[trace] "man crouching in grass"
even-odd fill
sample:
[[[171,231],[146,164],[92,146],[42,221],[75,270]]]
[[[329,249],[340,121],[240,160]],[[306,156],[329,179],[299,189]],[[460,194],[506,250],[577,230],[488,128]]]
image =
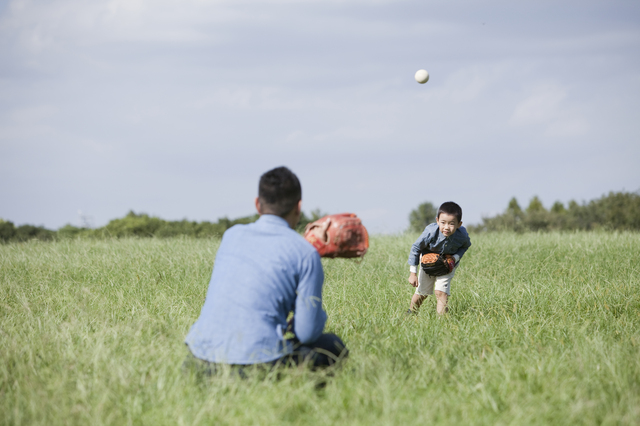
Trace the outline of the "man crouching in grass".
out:
[[[315,368],[330,366],[347,356],[348,352],[342,340],[336,335],[323,332],[327,317],[322,305],[323,268],[317,250],[294,230],[299,221],[301,213],[301,185],[296,175],[285,167],[278,167],[261,175],[255,206],[260,217],[255,223],[233,226],[225,232],[218,250],[205,302],[198,319],[191,328],[185,341],[191,353],[184,364],[212,374],[222,365],[238,366],[242,376],[243,367],[257,365],[269,368],[280,365],[288,366],[305,365]],[[288,326],[296,337],[289,338],[287,318],[292,311],[294,322]]]

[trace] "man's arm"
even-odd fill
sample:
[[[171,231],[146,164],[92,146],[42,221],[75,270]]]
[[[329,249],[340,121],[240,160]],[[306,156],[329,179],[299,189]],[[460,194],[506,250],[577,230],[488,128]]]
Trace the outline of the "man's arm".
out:
[[[322,288],[324,277],[322,266],[318,253],[314,251],[313,254],[308,256],[303,262],[303,267],[297,290],[294,315],[294,332],[298,340],[303,344],[313,343],[319,338],[322,333],[327,317],[322,307]]]

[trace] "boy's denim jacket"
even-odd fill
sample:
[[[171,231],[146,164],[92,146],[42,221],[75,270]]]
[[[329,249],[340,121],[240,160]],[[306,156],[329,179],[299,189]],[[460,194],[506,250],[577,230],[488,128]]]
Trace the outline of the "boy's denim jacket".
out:
[[[437,223],[432,223],[428,225],[420,236],[412,246],[409,256],[408,263],[411,266],[417,266],[420,262],[420,258],[422,254],[431,252],[433,253],[454,255],[457,263],[471,245],[470,239],[465,227],[461,226],[457,229],[455,233],[448,238],[441,234]]]

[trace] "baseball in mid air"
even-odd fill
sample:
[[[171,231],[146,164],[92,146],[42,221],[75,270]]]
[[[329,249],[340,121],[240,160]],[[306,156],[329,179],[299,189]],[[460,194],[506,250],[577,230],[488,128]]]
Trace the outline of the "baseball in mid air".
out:
[[[426,70],[422,69],[419,69],[415,74],[415,79],[418,83],[422,84],[426,83],[429,79],[429,74]]]

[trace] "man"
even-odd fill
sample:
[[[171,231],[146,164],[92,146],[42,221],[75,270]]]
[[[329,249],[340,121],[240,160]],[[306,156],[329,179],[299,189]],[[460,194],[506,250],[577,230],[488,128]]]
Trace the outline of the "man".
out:
[[[261,176],[255,205],[260,218],[254,224],[236,225],[225,232],[216,256],[214,267],[205,302],[199,318],[192,326],[186,338],[186,343],[192,355],[189,361],[214,370],[217,365],[226,364],[242,366],[260,364],[269,366],[307,363],[313,367],[329,366],[348,353],[341,339],[332,334],[322,334],[327,317],[322,307],[322,288],[324,277],[320,256],[313,246],[294,230],[301,216],[301,185],[295,174],[284,166],[269,171]],[[294,312],[291,330],[296,338],[286,339],[289,312]]]

